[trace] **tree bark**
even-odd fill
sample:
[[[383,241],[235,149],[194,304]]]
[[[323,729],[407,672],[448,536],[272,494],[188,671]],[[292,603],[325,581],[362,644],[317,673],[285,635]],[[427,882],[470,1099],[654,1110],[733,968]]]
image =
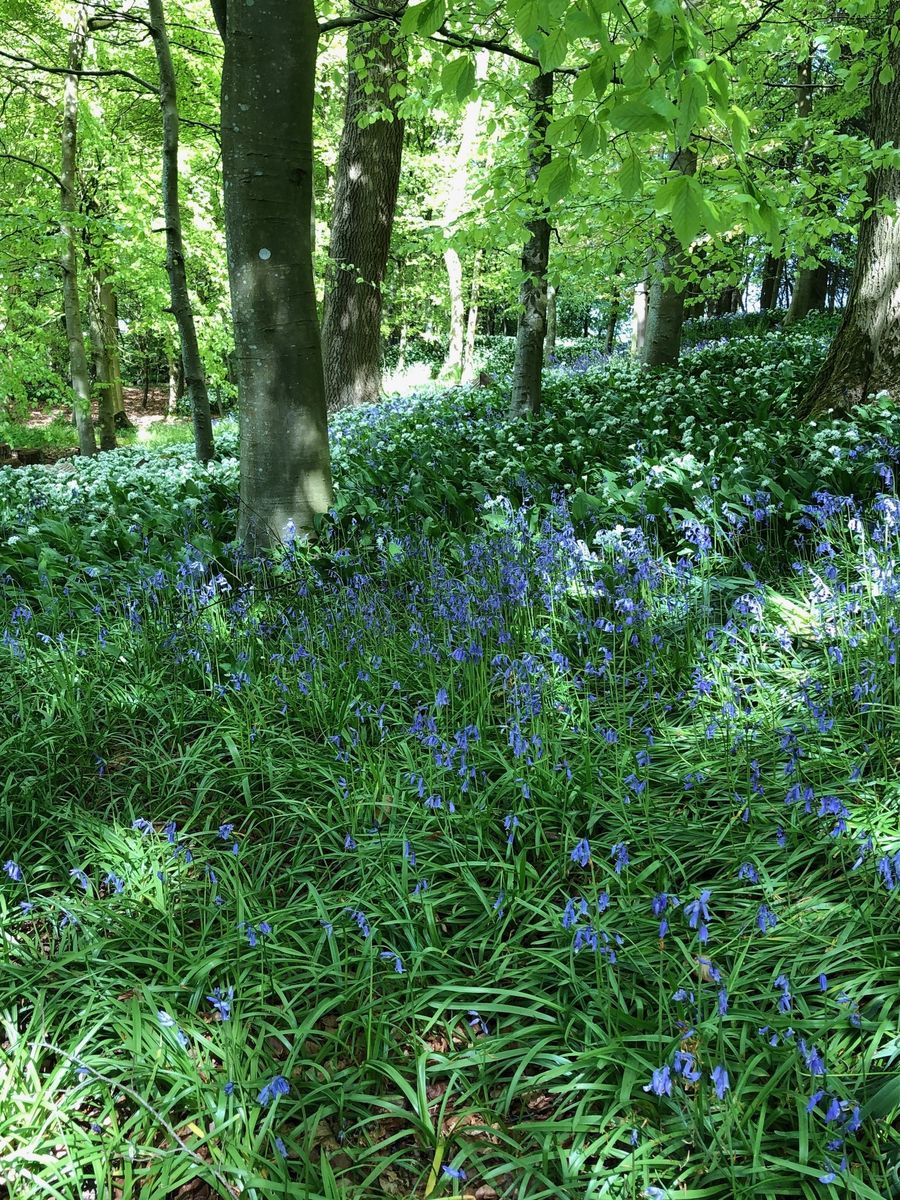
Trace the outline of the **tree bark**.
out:
[[[612,354],[616,343],[616,334],[618,326],[620,311],[620,303],[618,295],[611,300],[606,325],[606,330],[604,348],[606,354]]]
[[[99,297],[99,285],[96,273],[92,273],[90,281],[91,290],[88,303],[89,329],[95,363],[96,389],[98,397],[98,420],[100,431],[100,449],[104,451],[115,449],[117,445],[114,404],[113,379],[110,357],[106,340]]]
[[[292,537],[309,534],[333,503],[322,359],[311,251],[310,224],[313,172],[312,127],[318,30],[313,0],[255,0],[254,5],[216,0],[214,10],[219,27],[225,30],[221,115],[226,234],[240,411],[240,503],[238,535],[251,556]]]
[[[774,255],[770,252],[766,255],[763,267],[760,296],[760,311],[768,311],[776,306],[781,278],[784,266],[784,257]]]
[[[165,22],[162,0],[148,0],[151,30],[159,71],[159,96],[163,126],[162,188],[167,249],[166,265],[170,286],[171,307],[178,328],[185,383],[192,415],[196,456],[200,462],[208,463],[215,453],[208,395],[186,276],[179,193],[178,160],[179,126],[176,81]]]
[[[512,376],[511,416],[538,415],[541,405],[541,377],[547,301],[547,270],[549,258],[550,225],[546,212],[540,211],[527,224],[528,238],[524,246],[521,263],[524,278],[520,290],[516,350]],[[546,134],[552,118],[553,72],[537,74],[528,88],[528,112],[529,122],[527,179],[532,190],[542,168],[551,161],[551,151]]]
[[[482,107],[481,94],[476,94],[467,104],[464,111],[459,142],[447,191],[442,223],[445,237],[452,238],[455,224],[463,211],[468,196],[470,168],[476,156]],[[466,309],[463,294],[463,268],[458,250],[451,244],[444,250],[444,261],[447,272],[450,304],[450,320],[447,353],[441,374],[452,376],[462,371],[465,346]],[[482,83],[487,71],[488,53],[483,50],[476,57],[476,84]]]
[[[900,388],[900,218],[896,215],[900,201],[900,169],[881,166],[870,173],[867,182],[867,202],[860,225],[855,269],[843,318],[827,357],[800,406],[801,415],[815,415],[830,409],[848,410],[874,393],[885,390],[897,395]],[[878,83],[879,64],[875,63],[868,116],[868,137],[876,147],[900,145],[900,26],[892,25],[886,59],[893,76],[889,83]]]
[[[680,290],[672,280],[684,263],[685,257],[677,238],[670,234],[663,254],[656,264],[649,290],[646,330],[642,359],[643,365],[652,367],[675,364],[679,359],[685,299],[683,286]],[[686,147],[676,150],[668,170],[686,175],[694,175],[698,158],[693,148]]]
[[[334,208],[331,227],[330,264],[322,333],[328,411],[378,402],[382,387],[382,287],[385,277],[400,178],[404,125],[400,118],[397,90],[405,78],[407,52],[393,21],[378,21],[354,27],[348,35],[348,88],[336,175]],[[354,66],[361,57],[366,64],[362,71]]]
[[[69,72],[65,77],[63,103],[61,186],[61,220],[62,250],[61,259],[65,321],[69,352],[71,383],[75,395],[74,412],[80,454],[87,456],[95,455],[97,449],[92,420],[89,371],[84,341],[78,283],[78,250],[74,223],[78,212],[75,194],[77,151],[79,73],[82,68],[88,31],[88,9],[81,3],[76,9],[75,24],[70,37],[67,68]]]
[[[546,358],[555,353],[557,337],[557,311],[558,287],[548,286],[547,293],[546,326],[544,345],[544,357]]]
[[[479,295],[481,266],[483,253],[479,247],[475,253],[473,263],[468,311],[461,372],[461,383],[471,383],[475,377],[475,343],[478,321],[478,299]]]
[[[635,288],[632,310],[632,327],[631,352],[633,357],[642,358],[646,340],[646,331],[649,295],[649,278],[645,277],[639,280]]]
[[[784,320],[784,327],[787,328],[801,320],[811,311],[824,307],[824,284],[827,280],[822,271],[828,271],[819,264],[808,266],[798,265],[790,304]],[[807,58],[798,64],[797,77],[797,116],[805,119],[811,115],[813,106],[813,59],[811,51]],[[806,149],[808,150],[811,141],[807,138]]]

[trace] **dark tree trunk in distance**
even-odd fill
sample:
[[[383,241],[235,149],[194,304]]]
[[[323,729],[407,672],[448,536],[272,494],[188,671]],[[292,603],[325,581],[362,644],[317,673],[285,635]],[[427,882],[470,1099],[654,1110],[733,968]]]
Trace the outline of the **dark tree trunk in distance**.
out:
[[[322,337],[328,411],[378,402],[382,385],[382,288],[385,278],[401,170],[404,124],[398,114],[397,89],[405,80],[407,51],[392,21],[380,21],[357,26],[348,35],[348,90],[337,166],[330,250],[331,261],[324,311]],[[353,64],[362,57],[366,67],[359,72]]]
[[[900,205],[900,169],[885,167],[872,171],[867,182],[868,200],[860,226],[855,270],[844,315],[825,361],[801,405],[801,414],[814,415],[832,408],[847,410],[877,391],[888,390],[896,396],[900,390],[900,217],[892,215]],[[879,69],[876,63],[872,84],[867,133],[875,146],[900,144],[900,28],[892,26],[886,61],[892,70],[892,81],[883,84],[878,82]]]
[[[225,43],[221,114],[226,233],[240,411],[240,506],[238,536],[253,555],[291,536],[308,534],[333,502],[321,347],[312,263],[310,226],[313,190],[312,125],[318,33],[313,0],[257,0],[253,3],[213,0],[214,13]]]
[[[800,321],[812,310],[824,308],[827,279],[827,269],[818,264],[803,267],[798,264],[791,301],[783,323],[786,328]],[[797,116],[806,119],[811,115],[813,106],[813,59],[811,54],[798,65]],[[810,145],[811,140],[807,139],[806,150]]]
[[[115,449],[117,445],[114,404],[114,382],[110,356],[105,334],[99,295],[100,285],[95,273],[90,280],[91,291],[89,298],[89,329],[95,364],[96,388],[98,399],[98,422],[100,430],[100,449],[104,451]]]
[[[645,366],[657,366],[675,364],[679,359],[685,299],[683,286],[679,289],[672,280],[684,263],[684,254],[677,239],[670,234],[663,254],[655,266],[649,294],[646,330],[642,361]],[[693,175],[696,170],[697,155],[692,148],[686,147],[675,151],[668,170],[686,175]]]
[[[206,381],[198,344],[194,319],[186,278],[179,194],[178,161],[179,123],[175,75],[163,13],[163,0],[149,0],[150,26],[156,52],[160,78],[159,95],[163,124],[163,150],[162,187],[167,246],[166,267],[170,284],[171,306],[178,328],[185,383],[191,407],[196,455],[199,461],[206,463],[214,457],[214,445]]]
[[[547,270],[549,258],[550,224],[546,213],[540,211],[527,224],[528,238],[524,246],[521,263],[524,278],[521,286],[519,300],[521,310],[518,321],[516,349],[512,377],[511,416],[538,415],[541,404],[541,377],[546,319],[547,289]],[[552,116],[553,73],[538,73],[531,82],[528,93],[528,112],[529,122],[527,179],[532,189],[542,168],[550,162],[551,152],[546,136]]]
[[[769,311],[776,306],[780,282],[785,260],[768,252],[764,261],[762,276],[760,296],[760,311]]]

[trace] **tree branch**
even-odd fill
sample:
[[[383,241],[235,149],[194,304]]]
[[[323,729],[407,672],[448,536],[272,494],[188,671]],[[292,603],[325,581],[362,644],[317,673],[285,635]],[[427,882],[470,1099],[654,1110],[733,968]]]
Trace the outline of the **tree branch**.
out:
[[[74,75],[81,77],[102,77],[117,76],[127,78],[138,84],[147,91],[154,94],[158,91],[157,87],[129,71],[121,69],[88,69],[72,70],[66,67],[53,67],[37,63],[24,57],[5,50],[0,49],[0,56],[10,60],[14,64],[12,69],[35,70],[45,73],[67,76]]]
[[[49,168],[29,158],[14,154],[4,152],[0,152],[0,159],[19,162],[30,166],[36,170],[42,172],[51,178],[58,187],[62,190],[62,182],[59,176]]]

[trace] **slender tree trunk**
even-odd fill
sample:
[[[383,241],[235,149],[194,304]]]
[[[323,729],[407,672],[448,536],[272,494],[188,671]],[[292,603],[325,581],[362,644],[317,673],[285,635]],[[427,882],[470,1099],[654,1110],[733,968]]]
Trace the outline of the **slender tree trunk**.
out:
[[[109,373],[109,383],[114,423],[118,429],[130,429],[134,427],[126,414],[119,348],[118,313],[116,297],[104,266],[98,264],[94,270],[94,275],[100,326],[104,342]]]
[[[95,271],[90,278],[91,289],[88,307],[90,337],[94,356],[100,435],[100,448],[103,452],[117,447],[112,372],[101,312],[99,294],[99,285]]]
[[[760,296],[760,311],[768,311],[776,306],[780,282],[784,266],[784,257],[774,255],[770,252],[766,256],[763,267]]]
[[[790,304],[784,320],[785,329],[801,320],[811,311],[823,307],[825,298],[822,293],[823,267],[819,264],[808,266],[798,265]],[[813,106],[813,60],[811,51],[806,59],[798,64],[797,79],[797,116],[806,119],[811,115]],[[810,143],[809,137],[806,142],[805,151],[809,151]]]
[[[170,352],[167,358],[168,376],[167,420],[174,420],[177,414],[177,406],[182,377],[181,359],[178,353]]]
[[[463,266],[458,252],[452,245],[444,249],[443,260],[447,276],[448,296],[450,301],[448,347],[441,374],[452,379],[461,368],[465,334],[465,306],[463,294]]]
[[[824,363],[801,404],[801,414],[815,415],[833,408],[847,410],[870,395],[886,389],[896,396],[900,390],[900,218],[896,214],[900,209],[900,169],[883,166],[870,173],[867,183],[868,200],[859,229],[856,263],[843,319]],[[890,69],[891,81],[879,83],[879,64],[875,63],[868,116],[868,134],[874,146],[900,145],[900,29],[895,22],[890,31],[886,64]]]
[[[310,533],[333,503],[323,371],[311,252],[310,223],[313,173],[312,128],[318,29],[313,0],[256,0],[253,5],[231,0],[213,0],[213,9],[225,46],[221,113],[226,232],[241,421],[240,446],[241,497],[238,534],[249,554],[257,553],[292,536]]]
[[[639,280],[635,288],[632,310],[632,327],[631,352],[633,357],[642,358],[645,346],[649,295],[649,278],[645,277]]]
[[[89,371],[84,341],[78,283],[78,244],[76,240],[74,223],[78,212],[75,194],[77,147],[79,72],[82,68],[88,31],[88,11],[86,5],[78,5],[69,44],[68,63],[69,74],[65,76],[63,107],[61,186],[61,259],[65,320],[72,387],[75,394],[74,411],[80,454],[87,456],[95,454],[97,449],[92,420]]]
[[[477,94],[467,103],[463,116],[459,142],[447,190],[442,223],[445,237],[452,238],[455,224],[463,211],[468,197],[470,170],[476,156],[482,107],[481,96]],[[458,250],[451,244],[444,250],[444,261],[447,272],[450,304],[450,321],[447,352],[442,373],[451,377],[462,370],[465,336],[465,305],[463,297],[463,268]],[[483,49],[476,57],[476,84],[482,82],[487,72],[488,54]]]
[[[330,250],[331,261],[323,320],[323,341],[328,411],[379,401],[382,382],[382,287],[385,279],[400,176],[404,130],[397,93],[405,78],[407,51],[394,22],[380,21],[357,26],[348,34],[348,85],[344,122],[338,157]],[[362,70],[356,68],[361,59],[366,64]]]
[[[214,457],[214,444],[206,380],[198,345],[195,323],[186,278],[179,194],[178,162],[179,123],[175,72],[171,55],[163,11],[163,0],[148,0],[151,30],[159,69],[159,95],[163,125],[162,189],[167,243],[166,266],[170,285],[171,307],[178,328],[185,381],[192,414],[196,457],[205,464]]]
[[[519,300],[521,310],[518,321],[516,350],[512,378],[511,416],[538,415],[541,404],[541,377],[547,301],[547,270],[549,258],[550,224],[546,213],[540,212],[532,217],[527,226],[528,238],[523,249],[521,264],[524,278],[521,286]],[[529,86],[528,99],[529,130],[527,179],[532,190],[542,168],[550,162],[551,152],[546,135],[552,117],[553,73],[537,74]]]
[[[616,344],[616,335],[620,313],[620,301],[618,295],[611,300],[606,325],[604,349],[606,354],[612,354]]]
[[[475,377],[475,343],[478,321],[478,301],[480,285],[480,277],[483,252],[480,247],[475,252],[472,271],[470,295],[462,362],[461,383],[471,383]]]
[[[547,358],[555,353],[557,337],[557,313],[558,287],[548,286],[547,293],[546,326],[544,345],[544,357]]]
[[[680,354],[681,334],[684,317],[684,290],[678,288],[672,280],[684,263],[684,254],[677,239],[671,235],[667,239],[665,251],[655,267],[649,293],[646,334],[642,360],[645,366],[671,365],[677,362]],[[693,148],[685,147],[675,151],[668,170],[686,175],[693,175],[696,170],[697,156]]]

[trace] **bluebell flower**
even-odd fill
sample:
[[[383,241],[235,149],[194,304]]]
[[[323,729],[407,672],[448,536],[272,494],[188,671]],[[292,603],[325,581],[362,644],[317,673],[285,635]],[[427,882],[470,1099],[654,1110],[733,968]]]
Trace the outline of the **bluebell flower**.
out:
[[[234,1081],[228,1080],[224,1085],[224,1091],[225,1095],[230,1096],[234,1093]]]
[[[503,820],[503,825],[504,829],[507,833],[507,845],[513,845],[515,834],[515,830],[519,827],[520,823],[518,816],[514,814],[507,814]]]
[[[651,1081],[648,1085],[643,1086],[644,1092],[650,1092],[660,1097],[664,1095],[671,1096],[672,1092],[672,1088],[671,1069],[667,1064],[653,1070]]]
[[[260,1105],[266,1107],[278,1097],[289,1093],[290,1086],[287,1080],[281,1075],[276,1075],[270,1082],[263,1086],[258,1095],[257,1100]]]
[[[400,956],[394,952],[386,949],[379,954],[382,959],[389,960],[393,962],[394,971],[399,974],[404,974],[404,967]]]
[[[435,707],[441,707],[446,706],[449,702],[449,696],[447,690],[444,688],[439,688],[435,696]]]
[[[620,842],[613,845],[611,848],[610,856],[615,858],[615,862],[614,869],[617,874],[621,873],[624,868],[629,865],[630,860],[627,847],[624,842]]]
[[[654,1186],[647,1186],[641,1195],[648,1200],[668,1200],[668,1194],[664,1189]]]
[[[86,893],[89,889],[89,881],[85,872],[80,868],[72,868],[69,872],[70,877],[76,880],[82,887]]]
[[[590,860],[590,847],[587,838],[581,838],[576,844],[571,853],[570,857],[573,862],[582,867],[586,867]]]
[[[716,1065],[711,1072],[711,1077],[715,1090],[717,1096],[720,1100],[724,1098],[725,1093],[730,1087],[729,1077],[726,1068],[720,1065]]]
[[[751,862],[745,862],[739,867],[738,876],[738,880],[746,880],[752,883],[758,883],[759,877],[756,867]]]
[[[225,994],[220,987],[216,987],[211,995],[206,997],[212,1007],[218,1014],[221,1020],[224,1022],[229,1020],[231,1015],[231,1006],[234,994],[234,988],[230,986]]]
[[[702,945],[708,941],[708,927],[706,923],[710,918],[708,903],[711,896],[711,889],[704,889],[698,898],[686,904],[684,910],[688,917],[690,928],[698,931],[698,939]]]
[[[782,973],[775,980],[774,986],[782,991],[779,1000],[779,1011],[783,1013],[787,1013],[791,1011],[792,999],[790,988],[790,983],[786,975]]]
[[[349,832],[345,835],[344,844],[344,849],[348,851],[353,851],[357,849],[357,843]]]
[[[163,833],[170,844],[175,844],[177,827],[176,822],[170,821],[163,827]]]
[[[111,871],[104,878],[104,883],[108,886],[112,886],[116,894],[123,894],[125,886],[124,880]]]
[[[423,878],[418,880],[413,889],[413,895],[417,896],[428,889],[429,883],[427,878]]]
[[[356,923],[361,934],[364,939],[368,939],[371,935],[371,929],[364,913],[360,910],[354,910],[349,908],[345,910]]]
[[[763,902],[758,909],[756,919],[756,923],[761,933],[765,933],[770,929],[776,927],[778,922],[776,914]]]
[[[812,1095],[807,1103],[805,1111],[809,1114],[812,1113],[826,1094],[825,1089],[817,1089]]]
[[[148,820],[144,818],[137,818],[132,823],[132,829],[138,830],[144,836],[152,832],[153,832],[153,824]]]
[[[231,839],[234,828],[234,823],[224,823],[219,826],[217,836],[221,839],[226,841]]]
[[[695,1068],[695,1058],[693,1053],[679,1049],[674,1053],[673,1067],[674,1071],[679,1074],[686,1080],[690,1082],[697,1082],[701,1077],[701,1072]]]
[[[10,879],[14,882],[23,882],[23,874],[18,864],[11,859],[4,862],[3,869]]]
[[[467,1173],[461,1168],[457,1168],[446,1164],[442,1164],[441,1170],[446,1177],[458,1180],[467,1180]]]
[[[403,844],[403,859],[408,861],[413,868],[416,864],[416,854],[409,841],[405,840]]]
[[[288,1151],[284,1142],[280,1136],[276,1136],[274,1140],[275,1149],[283,1159],[288,1157]]]
[[[469,1021],[469,1025],[478,1032],[486,1036],[489,1034],[489,1029],[487,1024],[480,1015],[477,1010],[468,1010]]]
[[[717,1004],[719,1015],[724,1017],[727,1013],[728,1009],[728,995],[726,987],[718,990],[717,1000]]]
[[[818,976],[818,979],[820,991],[825,992],[827,991],[828,985],[827,976],[823,973]]]

